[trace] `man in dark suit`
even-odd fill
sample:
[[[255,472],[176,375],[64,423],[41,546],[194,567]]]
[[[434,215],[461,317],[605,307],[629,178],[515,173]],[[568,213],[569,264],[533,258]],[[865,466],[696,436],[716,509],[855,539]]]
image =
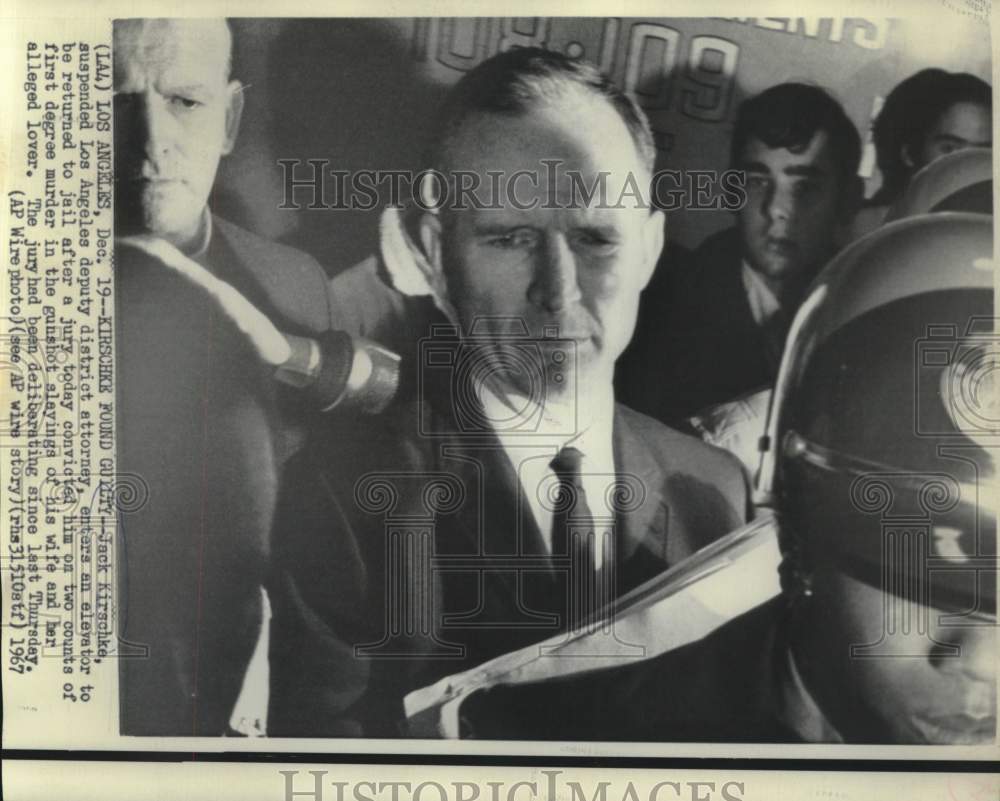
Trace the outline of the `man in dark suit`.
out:
[[[122,515],[121,565],[123,590],[121,682],[121,728],[125,734],[194,736],[225,734],[262,623],[262,584],[280,467],[301,442],[303,412],[289,390],[280,390],[250,342],[209,295],[140,250],[120,244],[116,254],[118,429],[119,482],[140,482],[146,503]],[[115,89],[116,235],[149,234],[166,240],[239,292],[285,332],[306,336],[328,330],[333,322],[324,275],[315,260],[298,251],[271,243],[211,214],[207,204],[220,158],[233,148],[242,108],[242,85],[228,76],[232,36],[223,20],[121,20],[114,27]]]
[[[980,416],[990,402],[969,394],[966,383],[992,349],[993,285],[989,272],[975,267],[992,253],[992,220],[985,215],[929,215],[876,233],[835,260],[805,301],[811,309],[786,352],[768,431],[773,449],[762,482],[779,513],[782,595],[724,624],[702,640],[634,664],[525,684],[500,685],[473,693],[458,710],[467,734],[478,738],[685,742],[792,742],[991,745],[996,739],[996,516],[985,488],[996,484],[996,450]],[[930,342],[928,330],[960,332]],[[946,341],[950,359],[931,358]]]
[[[851,220],[861,196],[861,184],[857,174],[861,151],[858,133],[838,102],[819,87],[792,83],[777,85],[744,102],[737,112],[731,148],[731,166],[746,173],[746,202],[738,213],[738,224],[706,239],[685,265],[663,264],[653,285],[644,294],[635,338],[620,363],[617,385],[622,401],[673,426],[685,426],[688,418],[710,405],[727,402],[773,384],[788,328],[806,288],[836,249],[839,229]]]
[[[613,402],[613,366],[632,333],[638,299],[662,247],[662,217],[625,188],[649,182],[653,159],[652,135],[642,112],[590,64],[530,47],[497,55],[463,77],[446,102],[432,165],[446,178],[474,176],[473,198],[435,203],[419,220],[420,253],[412,260],[454,326],[420,342],[419,396],[368,428],[352,425],[327,428],[291,463],[278,515],[272,599],[270,734],[281,736],[398,736],[406,732],[403,698],[411,690],[570,628],[590,625],[601,606],[746,521],[749,510],[746,478],[733,458]],[[491,197],[490,174],[508,179],[498,198]],[[580,192],[605,181],[607,202]],[[605,646],[620,647],[611,634]]]

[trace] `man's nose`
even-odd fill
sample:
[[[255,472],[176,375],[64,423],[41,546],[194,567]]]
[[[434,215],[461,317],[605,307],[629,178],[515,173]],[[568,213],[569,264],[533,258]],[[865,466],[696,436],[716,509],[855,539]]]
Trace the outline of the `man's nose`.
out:
[[[137,92],[129,97],[129,129],[128,134],[133,141],[133,152],[155,163],[167,150],[169,139],[169,128],[172,122],[165,103],[145,92]]]
[[[545,244],[538,253],[534,277],[528,291],[528,297],[531,302],[549,312],[559,312],[577,302],[581,297],[577,279],[576,257],[565,236],[560,233],[546,238]]]
[[[779,184],[774,187],[767,198],[765,206],[765,212],[769,220],[773,223],[786,223],[792,220],[796,212],[795,200],[790,189]]]

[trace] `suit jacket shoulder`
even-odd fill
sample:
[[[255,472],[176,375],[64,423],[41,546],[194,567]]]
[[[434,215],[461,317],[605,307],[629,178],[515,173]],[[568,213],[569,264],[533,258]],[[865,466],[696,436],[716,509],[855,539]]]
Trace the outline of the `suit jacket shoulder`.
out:
[[[621,463],[646,469],[649,475],[659,474],[664,493],[672,503],[674,517],[684,523],[682,530],[693,538],[686,553],[673,552],[667,560],[671,564],[748,521],[753,516],[752,497],[749,477],[740,461],[730,453],[689,434],[678,431],[657,420],[617,403],[618,420],[629,434],[616,437]],[[675,539],[670,548],[675,550],[680,544]],[[651,460],[654,469],[650,470],[646,460]]]
[[[331,303],[338,327],[352,334],[367,337],[391,349],[403,357],[404,383],[416,386],[415,376],[410,374],[420,367],[417,359],[420,340],[431,335],[432,325],[448,322],[429,297],[405,295],[390,285],[382,260],[374,255],[335,276],[329,283]]]
[[[681,465],[692,471],[729,477],[738,476],[743,480],[743,470],[739,460],[727,451],[711,445],[692,435],[675,429],[646,414],[634,410],[623,404],[616,404],[616,409],[624,423],[634,431],[664,465]]]
[[[730,228],[709,237],[694,254],[687,268],[674,274],[656,302],[644,299],[643,313],[647,318],[639,327],[626,364],[620,369],[619,384],[625,392],[624,400],[673,425],[685,425],[687,418],[709,405],[725,401],[761,387],[774,379],[766,359],[764,340],[753,318],[741,277],[741,253],[738,229]]]
[[[330,328],[335,320],[329,300],[325,273],[315,259],[302,251],[263,238],[217,216],[213,216],[213,238],[216,234],[236,257],[256,296],[253,300],[267,305],[270,312],[279,316],[282,325],[298,329],[288,333],[318,333]],[[240,287],[246,292],[249,287]]]
[[[355,333],[377,339],[380,331],[401,328],[407,313],[407,297],[391,286],[382,276],[383,265],[377,256],[372,255],[361,262],[339,273],[331,279],[330,288],[334,302],[339,307],[341,319],[345,322],[345,329]]]
[[[741,251],[737,228],[729,228],[708,237],[677,269],[667,270],[643,292],[637,327],[631,344],[619,362],[616,379],[623,401],[671,425],[686,427],[686,419],[704,407],[745,389],[746,381],[756,381],[758,337],[740,277]]]

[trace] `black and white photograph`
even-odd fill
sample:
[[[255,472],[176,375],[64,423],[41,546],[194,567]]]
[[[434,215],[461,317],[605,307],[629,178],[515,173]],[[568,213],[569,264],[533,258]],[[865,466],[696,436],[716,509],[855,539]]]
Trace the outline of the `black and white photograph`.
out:
[[[991,8],[978,0],[941,0],[904,15],[898,4],[859,4],[857,13],[809,5],[796,17],[669,16],[623,16],[634,4],[537,16],[446,16],[424,2],[348,11],[212,4],[98,4],[91,20],[12,25],[0,69],[9,76],[6,197],[0,340],[4,760],[53,759],[50,749],[119,752],[120,770],[162,752],[215,755],[217,777],[244,766],[266,798],[389,801],[364,770],[406,765],[406,801],[618,800],[714,799],[819,798],[789,788],[837,760],[882,760],[868,771],[928,770],[921,796],[919,777],[828,797],[984,800],[1000,786],[974,772],[997,767],[997,378]],[[751,772],[809,761],[779,794],[763,795]],[[482,756],[500,772],[467,794],[447,760],[473,770]],[[676,777],[628,773],[637,767],[675,769]]]
[[[996,741],[995,517],[984,497],[995,475],[991,65],[987,27],[929,57],[918,32],[895,19],[141,19],[114,21],[118,471],[142,478],[149,499],[123,520],[125,640],[137,654],[120,660],[122,734],[347,738],[453,737],[502,740],[979,745]]]

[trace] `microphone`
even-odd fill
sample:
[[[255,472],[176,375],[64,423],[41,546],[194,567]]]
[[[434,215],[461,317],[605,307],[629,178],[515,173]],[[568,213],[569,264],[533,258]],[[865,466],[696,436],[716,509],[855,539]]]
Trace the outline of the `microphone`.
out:
[[[275,368],[274,376],[277,381],[304,391],[324,413],[336,409],[376,414],[386,409],[398,390],[400,358],[397,354],[369,340],[338,330],[327,331],[314,338],[291,335],[281,331],[258,309],[231,285],[221,280],[165,240],[146,234],[119,239],[119,244],[133,246],[154,257],[183,278],[208,293],[249,340],[263,362]]]
[[[397,354],[365,338],[352,336],[346,332],[334,330],[322,333],[315,339],[284,334],[291,348],[291,354],[287,360],[275,368],[274,378],[280,382],[305,391],[323,412],[339,409],[377,415],[386,408],[398,391],[400,358]]]

